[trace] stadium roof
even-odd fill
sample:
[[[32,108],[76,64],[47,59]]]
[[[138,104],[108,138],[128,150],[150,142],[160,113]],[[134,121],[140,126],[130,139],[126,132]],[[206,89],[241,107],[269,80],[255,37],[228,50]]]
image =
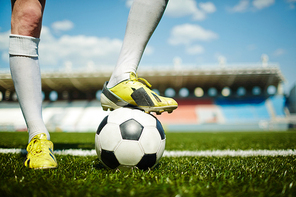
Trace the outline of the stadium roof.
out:
[[[167,88],[171,88],[178,90],[184,87],[191,91],[200,86],[203,90],[207,90],[212,87],[216,88],[218,90],[228,87],[233,90],[243,87],[248,91],[257,86],[264,90],[265,90],[271,85],[276,87],[285,81],[284,77],[280,69],[276,64],[265,66],[261,64],[246,64],[247,65],[219,66],[214,68],[210,67],[201,68],[193,67],[177,68],[179,67],[170,67],[166,68],[154,67],[149,68],[145,67],[139,70],[139,76],[148,80],[153,85],[152,89],[158,89],[162,94]],[[42,72],[42,88],[45,93],[54,90],[58,92],[68,91],[89,92],[95,92],[101,89],[105,81],[108,81],[112,72],[111,70],[99,70],[87,71],[76,71],[64,72],[66,71],[54,72]],[[9,73],[0,73],[0,91],[4,92],[8,90],[13,93],[14,89],[13,83]]]

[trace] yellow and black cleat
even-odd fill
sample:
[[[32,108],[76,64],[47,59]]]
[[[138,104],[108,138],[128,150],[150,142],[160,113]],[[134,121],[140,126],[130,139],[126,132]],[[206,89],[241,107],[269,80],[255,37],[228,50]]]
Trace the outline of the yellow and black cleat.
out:
[[[53,144],[51,141],[47,140],[47,138],[46,134],[42,133],[35,136],[30,142],[27,147],[27,151],[28,153],[24,162],[24,165],[29,168],[36,169],[42,169],[57,168],[57,162],[55,157],[53,153]]]
[[[151,87],[148,81],[142,78],[139,78],[133,73],[130,74],[130,79],[122,82],[113,87],[109,89],[107,87],[108,82],[105,83],[102,91],[101,98],[101,104],[104,111],[109,110],[107,109],[113,110],[122,107],[131,107],[138,108],[143,110],[147,113],[154,112],[157,114],[161,114],[162,112],[166,111],[170,113],[179,106],[174,99],[160,96],[150,89]]]

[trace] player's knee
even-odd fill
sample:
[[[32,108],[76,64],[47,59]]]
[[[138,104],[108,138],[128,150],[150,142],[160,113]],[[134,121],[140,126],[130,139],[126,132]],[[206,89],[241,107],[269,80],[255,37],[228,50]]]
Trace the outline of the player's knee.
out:
[[[12,33],[16,33],[21,35],[32,36],[36,36],[40,33],[42,18],[42,10],[37,6],[26,6],[21,9],[18,9],[13,11],[11,23]]]

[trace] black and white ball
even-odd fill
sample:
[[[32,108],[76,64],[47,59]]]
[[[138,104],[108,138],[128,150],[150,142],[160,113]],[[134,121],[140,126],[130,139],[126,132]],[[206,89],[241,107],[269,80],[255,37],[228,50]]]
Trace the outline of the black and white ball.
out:
[[[97,130],[95,138],[95,146],[97,154],[101,162],[106,166],[112,169],[120,169],[136,167],[140,169],[146,169],[154,167],[158,163],[162,156],[165,149],[165,145],[166,139],[163,127],[160,122],[155,116],[146,113],[137,109],[129,108],[120,108],[113,111],[103,119]]]

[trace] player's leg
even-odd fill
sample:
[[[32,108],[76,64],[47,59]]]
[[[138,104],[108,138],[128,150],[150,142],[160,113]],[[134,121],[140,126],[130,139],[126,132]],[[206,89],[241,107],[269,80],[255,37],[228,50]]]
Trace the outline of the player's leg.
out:
[[[139,63],[145,48],[150,38],[157,26],[165,10],[168,0],[134,0],[129,15],[123,44],[117,64],[108,84],[105,84],[101,99],[103,108],[106,109],[110,108],[112,109],[127,105],[128,104],[142,108],[147,112],[153,111],[159,113],[166,111],[170,112],[177,108],[177,103],[172,99],[158,96],[157,94],[149,89],[151,87],[146,82],[142,83],[145,80],[138,79],[136,73]]]
[[[10,69],[15,88],[22,111],[24,117],[28,128],[29,136],[29,144],[27,148],[28,152],[27,159],[25,165],[32,168],[52,168],[57,166],[55,158],[52,154],[53,144],[49,141],[50,137],[42,118],[42,102],[41,79],[38,56],[38,47],[42,21],[42,17],[45,4],[45,0],[12,0],[11,30],[9,51],[10,57]]]
[[[128,18],[125,35],[122,48],[120,54],[116,67],[110,79],[109,83],[106,87],[110,88],[116,85],[120,82],[130,78],[130,72],[136,73],[137,68],[143,53],[148,42],[150,38],[157,26],[165,10],[168,0],[134,0]]]

